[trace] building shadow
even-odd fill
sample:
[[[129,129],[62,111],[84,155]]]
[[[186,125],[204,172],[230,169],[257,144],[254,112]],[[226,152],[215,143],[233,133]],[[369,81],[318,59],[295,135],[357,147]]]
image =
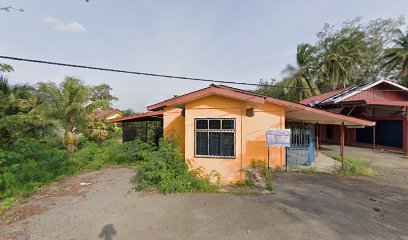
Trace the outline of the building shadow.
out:
[[[117,231],[114,228],[113,224],[106,224],[108,225],[104,225],[100,233],[99,234],[99,238],[101,238],[105,240],[112,240],[114,235],[116,235]]]

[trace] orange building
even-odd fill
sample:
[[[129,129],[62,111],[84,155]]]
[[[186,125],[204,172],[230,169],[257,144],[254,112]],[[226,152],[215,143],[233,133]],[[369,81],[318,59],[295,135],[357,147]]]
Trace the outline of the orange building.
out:
[[[277,146],[266,147],[266,130],[271,128],[276,129],[284,129],[286,125],[292,122],[299,122],[311,124],[319,123],[349,126],[374,126],[373,122],[340,115],[312,108],[298,103],[294,103],[260,95],[255,93],[235,88],[219,85],[210,85],[209,87],[158,103],[147,107],[148,113],[110,120],[113,122],[123,122],[124,126],[129,123],[136,121],[161,121],[164,134],[171,132],[180,139],[181,148],[186,159],[192,160],[193,167],[201,167],[208,172],[214,170],[221,174],[221,183],[227,183],[242,180],[242,169],[251,165],[252,161],[266,161],[272,166],[285,166],[285,148]]]

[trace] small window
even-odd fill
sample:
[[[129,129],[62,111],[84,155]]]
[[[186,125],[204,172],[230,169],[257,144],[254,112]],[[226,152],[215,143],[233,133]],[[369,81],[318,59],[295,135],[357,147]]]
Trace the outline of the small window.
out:
[[[226,158],[235,158],[235,119],[195,119],[195,153],[196,157],[203,157]]]

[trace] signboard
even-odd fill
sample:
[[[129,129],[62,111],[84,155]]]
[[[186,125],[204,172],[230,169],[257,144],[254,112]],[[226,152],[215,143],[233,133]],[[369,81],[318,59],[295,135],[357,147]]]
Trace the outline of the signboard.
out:
[[[290,147],[291,139],[291,129],[267,129],[266,132],[266,145],[269,146],[281,146]]]

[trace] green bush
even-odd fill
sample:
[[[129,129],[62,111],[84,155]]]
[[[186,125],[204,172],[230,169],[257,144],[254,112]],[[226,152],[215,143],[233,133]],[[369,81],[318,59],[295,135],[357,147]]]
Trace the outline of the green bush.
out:
[[[184,192],[214,192],[219,190],[218,186],[214,185],[210,182],[210,179],[217,176],[217,174],[211,173],[200,177],[198,171],[190,171],[189,166],[184,160],[183,156],[178,148],[175,147],[169,142],[162,140],[159,145],[159,148],[155,151],[146,152],[143,156],[144,159],[138,167],[137,175],[133,178],[138,182],[136,189],[138,191],[151,187],[156,188],[161,192],[165,193]]]
[[[336,173],[341,175],[356,176],[373,176],[375,173],[373,169],[372,170],[371,165],[369,162],[361,160],[360,158],[356,157],[346,156],[348,157],[344,157],[344,168],[339,167],[336,169]],[[336,160],[341,161],[341,157],[337,156],[332,157]]]
[[[120,145],[120,147],[115,149],[112,149],[111,152],[113,156],[112,160],[116,163],[121,164],[132,164],[139,161],[143,160],[152,152],[156,150],[155,146],[148,143],[143,142],[139,141],[132,141],[130,142],[126,142]]]
[[[126,143],[121,144],[114,140],[108,140],[98,144],[99,143],[85,141],[81,143],[82,146],[80,150],[74,153],[70,157],[70,159],[75,166],[78,171],[89,168],[94,169],[98,169],[104,165],[109,164],[119,164],[132,165],[143,160],[145,156],[155,150],[154,146],[138,141],[124,142]]]
[[[18,195],[26,195],[37,190],[44,184],[66,176],[71,170],[68,163],[68,155],[65,150],[63,150],[50,146],[35,139],[24,139],[24,138],[6,147],[0,148],[0,199],[6,198]]]

